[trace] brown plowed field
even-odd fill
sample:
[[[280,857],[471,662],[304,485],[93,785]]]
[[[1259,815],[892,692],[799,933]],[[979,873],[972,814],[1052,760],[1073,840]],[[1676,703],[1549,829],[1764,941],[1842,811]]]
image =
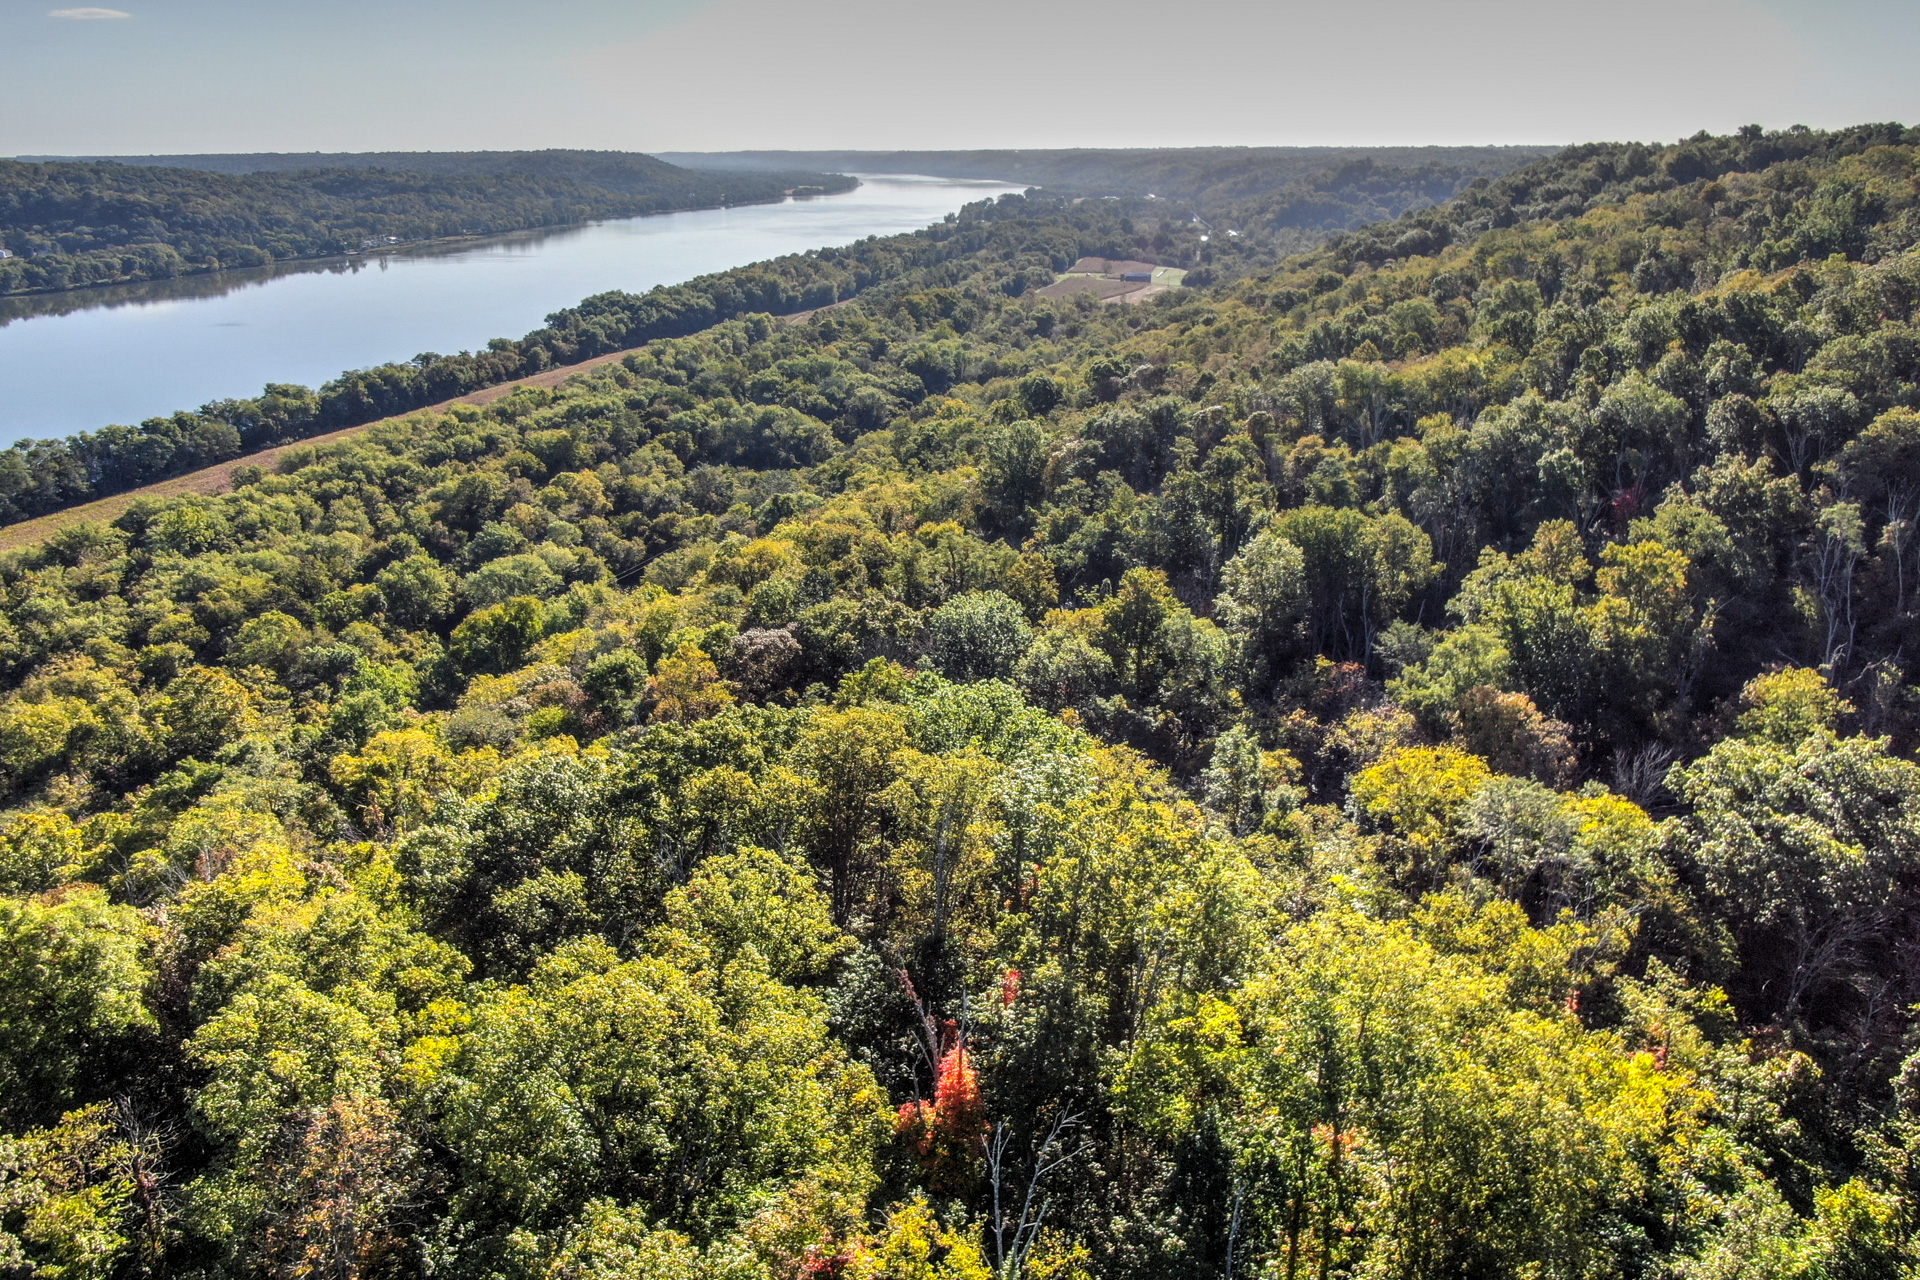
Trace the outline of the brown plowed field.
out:
[[[1150,287],[1143,282],[1127,282],[1088,276],[1069,276],[1052,284],[1035,290],[1037,296],[1051,298],[1062,298],[1081,293],[1092,293],[1104,302]]]

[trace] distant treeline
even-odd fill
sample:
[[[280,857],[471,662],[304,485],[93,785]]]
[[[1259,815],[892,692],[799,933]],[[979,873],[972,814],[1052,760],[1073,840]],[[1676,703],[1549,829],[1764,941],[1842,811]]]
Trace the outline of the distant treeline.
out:
[[[0,260],[0,295],[61,290],[334,255],[391,243],[504,232],[692,208],[775,201],[794,188],[822,192],[850,190],[856,180],[839,175],[781,172],[721,175],[688,171],[641,154],[551,151],[547,152],[328,156],[291,172],[216,172],[190,162],[174,167],[104,161],[0,162],[0,246],[13,255]]]
[[[1333,233],[1382,222],[1450,200],[1476,182],[1487,182],[1555,153],[1554,147],[1400,147],[1202,148],[1111,150],[896,152],[792,152],[664,153],[677,164],[718,173],[748,174],[782,168],[826,167],[848,173],[917,173],[958,179],[989,178],[1033,184],[1051,195],[1082,199],[1147,196],[1165,204],[1158,216],[1201,216],[1216,239],[1240,239],[1242,250],[1258,245],[1258,267],[1273,267],[1284,255],[1311,250]],[[1199,287],[1217,278],[1204,272],[1187,283]]]
[[[1276,193],[1304,184],[1309,188],[1331,189],[1371,170],[1411,175],[1444,173],[1462,180],[1492,178],[1554,153],[1558,148],[1533,146],[1469,146],[1465,147],[1214,147],[1194,148],[931,151],[768,151],[661,153],[661,158],[689,169],[741,174],[797,168],[866,173],[913,173],[960,179],[993,179],[1042,186],[1054,193],[1075,196],[1154,196],[1191,203],[1207,214],[1228,202]]]
[[[694,171],[651,155],[633,152],[550,149],[540,151],[225,153],[131,156],[18,156],[17,160],[44,163],[112,163],[130,167],[183,169],[233,175],[286,174],[345,169],[442,176],[479,177],[514,174],[581,183],[613,191],[647,194],[679,190],[733,194],[734,188],[723,181],[716,189],[709,173]],[[823,174],[803,168],[773,166],[760,169],[756,176],[775,176],[803,183],[817,182]]]

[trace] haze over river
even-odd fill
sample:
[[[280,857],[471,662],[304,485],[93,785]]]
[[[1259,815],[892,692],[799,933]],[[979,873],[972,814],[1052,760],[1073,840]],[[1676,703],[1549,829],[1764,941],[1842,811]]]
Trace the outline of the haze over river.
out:
[[[24,438],[48,438],[198,407],[212,399],[256,395],[268,381],[319,386],[342,372],[423,354],[480,349],[493,337],[517,338],[541,325],[545,316],[598,292],[617,289],[634,292],[792,253],[922,228],[970,202],[1020,188],[991,182],[877,175],[851,193],[776,204],[666,214],[442,246],[0,301],[0,446]]]

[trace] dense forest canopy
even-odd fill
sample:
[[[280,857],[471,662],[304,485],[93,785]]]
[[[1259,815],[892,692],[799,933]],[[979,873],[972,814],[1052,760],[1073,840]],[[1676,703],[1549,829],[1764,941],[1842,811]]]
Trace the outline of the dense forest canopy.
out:
[[[623,153],[548,151],[318,157],[296,169],[206,171],[202,166],[160,167],[106,160],[33,163],[0,160],[0,246],[14,255],[0,260],[0,294],[51,291],[336,255],[392,243],[503,232],[717,205],[777,201],[796,188],[819,192],[849,190],[855,181],[842,175],[784,172],[720,176],[689,171],[646,156]]]
[[[957,1280],[1065,1277],[1893,1278],[1914,1275],[1920,799],[1915,520],[1920,520],[1920,130],[1875,126],[1577,148],[1278,264],[1112,206],[1009,197],[899,247],[875,273],[850,302],[793,322],[748,312],[644,348],[560,387],[403,419],[244,474],[231,494],[149,500],[0,560],[0,1266],[19,1276],[390,1276]],[[1032,298],[1032,276],[1113,217],[1118,253],[1212,252],[1228,281],[1126,307]]]

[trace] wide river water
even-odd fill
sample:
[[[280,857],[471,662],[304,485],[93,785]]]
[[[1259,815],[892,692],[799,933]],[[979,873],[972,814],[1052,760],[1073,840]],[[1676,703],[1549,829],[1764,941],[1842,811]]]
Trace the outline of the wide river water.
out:
[[[775,204],[667,214],[418,249],[0,301],[0,445],[140,420],[221,398],[254,395],[269,381],[317,386],[343,372],[422,354],[478,349],[495,337],[517,338],[540,326],[546,316],[595,293],[617,289],[635,292],[779,256],[922,228],[969,202],[1020,188],[1000,183],[879,175],[850,193]]]

